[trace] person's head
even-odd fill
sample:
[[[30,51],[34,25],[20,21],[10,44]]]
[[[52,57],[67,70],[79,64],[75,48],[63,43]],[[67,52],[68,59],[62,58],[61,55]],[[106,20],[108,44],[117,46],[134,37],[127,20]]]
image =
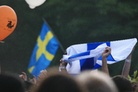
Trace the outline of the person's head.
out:
[[[65,74],[61,72],[58,72],[53,70],[51,71],[47,71],[49,72],[48,77],[47,77],[42,81],[41,82],[36,89],[33,89],[32,92],[83,92],[82,87],[80,87],[80,86],[75,79],[71,76],[67,75],[67,73]]]
[[[133,92],[138,92],[138,82],[132,82],[131,85],[132,83]]]
[[[14,76],[15,75],[7,74],[0,74],[0,92],[25,92],[25,89],[23,83],[19,78]]]
[[[25,91],[28,92],[29,92],[31,88],[33,85],[34,84],[29,81],[24,81]]]
[[[115,85],[109,76],[103,73],[104,72],[96,71],[87,71],[89,70],[82,72],[81,74],[76,77],[76,78],[78,81],[79,82],[85,86],[88,90],[88,92],[117,92],[117,89]]]
[[[125,77],[121,75],[116,75],[118,76],[115,76],[111,79],[113,80],[117,87],[119,92],[132,92],[133,90],[131,82]]]

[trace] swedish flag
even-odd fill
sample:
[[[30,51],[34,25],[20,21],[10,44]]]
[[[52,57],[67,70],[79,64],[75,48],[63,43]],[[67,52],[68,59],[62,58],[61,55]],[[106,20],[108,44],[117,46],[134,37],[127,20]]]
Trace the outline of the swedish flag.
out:
[[[42,27],[41,32],[37,40],[37,42],[34,49],[31,57],[29,66],[28,67],[29,72],[33,75],[37,77],[40,73],[40,71],[47,68],[50,64],[50,63],[53,59],[59,46],[59,44],[57,40],[46,23],[44,22]]]

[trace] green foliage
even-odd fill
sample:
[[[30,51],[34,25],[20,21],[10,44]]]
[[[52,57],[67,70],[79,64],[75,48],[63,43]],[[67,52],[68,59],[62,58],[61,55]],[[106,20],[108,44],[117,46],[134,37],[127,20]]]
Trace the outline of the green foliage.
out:
[[[129,75],[128,78],[132,83],[134,82],[138,82],[138,70],[134,71],[134,72],[132,76]]]

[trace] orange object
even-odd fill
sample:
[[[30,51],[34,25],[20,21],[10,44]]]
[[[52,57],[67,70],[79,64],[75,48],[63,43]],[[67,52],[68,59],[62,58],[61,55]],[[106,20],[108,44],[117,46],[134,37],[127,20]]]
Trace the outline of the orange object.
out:
[[[13,32],[16,26],[17,22],[17,16],[15,12],[11,7],[5,5],[1,5],[3,6],[0,6],[0,41],[2,41],[3,40]]]

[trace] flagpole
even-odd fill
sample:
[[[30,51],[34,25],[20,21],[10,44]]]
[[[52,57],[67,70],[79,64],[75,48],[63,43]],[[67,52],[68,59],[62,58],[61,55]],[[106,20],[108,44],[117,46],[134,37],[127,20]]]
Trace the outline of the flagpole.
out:
[[[43,17],[43,20],[48,26],[51,30],[50,30],[54,35],[58,42],[61,49],[64,54],[65,52],[65,48],[64,50],[63,46],[55,34],[52,29]]]

